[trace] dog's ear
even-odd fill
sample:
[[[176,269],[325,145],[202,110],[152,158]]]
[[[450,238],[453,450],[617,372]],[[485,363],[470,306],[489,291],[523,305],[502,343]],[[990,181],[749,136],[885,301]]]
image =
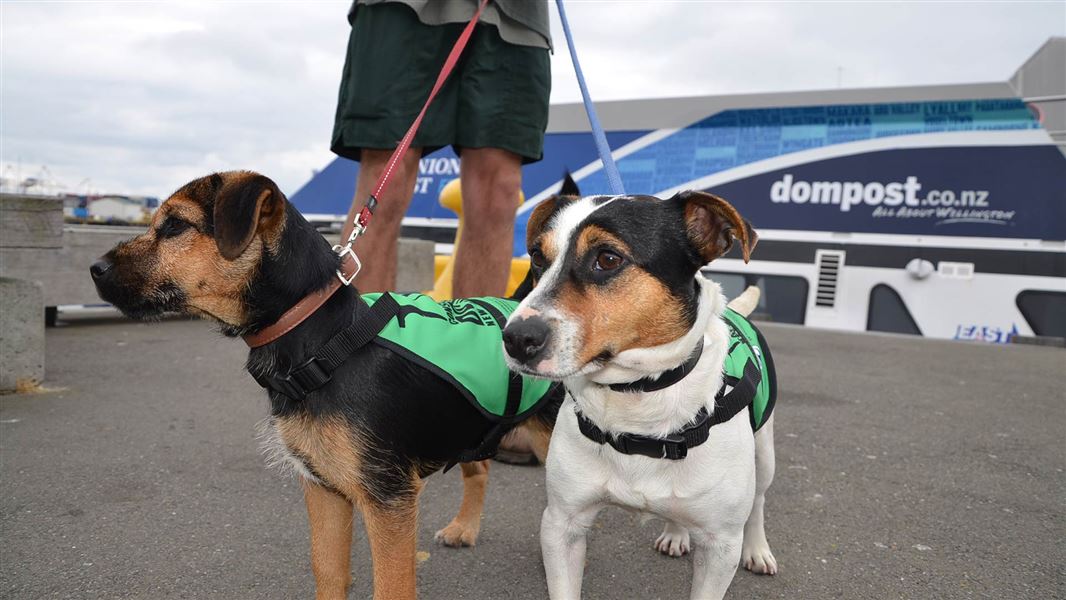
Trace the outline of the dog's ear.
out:
[[[720,197],[702,191],[685,191],[675,196],[674,201],[681,202],[688,236],[705,264],[727,253],[732,247],[734,239],[740,243],[742,257],[745,263],[749,261],[751,252],[755,247],[759,238],[749,222],[745,220],[733,206]]]
[[[274,182],[265,176],[249,172],[241,172],[226,176],[215,198],[213,211],[215,240],[221,255],[228,260],[233,260],[240,256],[258,233],[268,234],[280,231],[283,223],[286,199]]]
[[[575,196],[580,197],[580,191],[577,184],[573,179],[568,169],[565,173],[564,179],[561,187],[558,193],[559,196]]]
[[[567,196],[553,195],[544,200],[534,208],[527,222],[526,239],[527,250],[538,236],[539,237],[547,225],[551,218],[556,212],[574,201],[573,197]]]

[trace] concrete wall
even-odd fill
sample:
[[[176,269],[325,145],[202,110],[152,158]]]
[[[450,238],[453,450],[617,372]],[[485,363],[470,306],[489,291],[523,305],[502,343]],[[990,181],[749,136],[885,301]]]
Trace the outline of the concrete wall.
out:
[[[48,306],[71,304],[96,304],[101,302],[88,272],[89,266],[119,242],[143,233],[145,227],[69,226],[62,228],[62,246],[44,248],[0,246],[0,276],[40,282],[43,286],[44,304]],[[432,288],[434,244],[428,241],[412,239],[401,239],[399,249],[397,290],[406,291],[424,291]]]
[[[63,204],[62,199],[27,195],[0,194],[0,248],[59,248],[62,244],[63,216],[62,212]]]
[[[62,245],[56,248],[8,247],[0,246],[0,276],[40,282],[43,286],[44,304],[50,306],[69,304],[95,304],[101,302],[88,272],[89,266],[119,242],[144,232],[144,227],[68,226],[62,230]]]
[[[11,391],[23,387],[30,387],[44,380],[44,345],[45,341],[42,294],[40,285],[36,283],[0,277],[0,391]]]

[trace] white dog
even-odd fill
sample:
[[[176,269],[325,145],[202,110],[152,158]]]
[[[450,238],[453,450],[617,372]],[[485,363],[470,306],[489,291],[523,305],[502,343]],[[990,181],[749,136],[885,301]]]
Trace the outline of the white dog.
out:
[[[726,201],[703,192],[686,192],[667,200],[643,196],[556,196],[539,205],[529,220],[527,240],[536,287],[509,319],[504,337],[511,369],[564,382],[570,394],[559,413],[547,457],[548,504],[542,519],[541,542],[550,596],[555,600],[580,598],[588,528],[602,507],[611,504],[663,517],[668,522],[654,546],[672,557],[692,551],[694,567],[691,599],[723,598],[739,563],[757,573],[775,574],[778,567],[764,535],[764,497],[774,475],[773,404],[776,393],[772,359],[761,335],[744,318],[758,302],[758,289],[748,289],[728,310],[718,285],[699,275],[700,267],[729,251],[735,239],[746,262],[758,236]],[[577,189],[568,181],[562,194]]]

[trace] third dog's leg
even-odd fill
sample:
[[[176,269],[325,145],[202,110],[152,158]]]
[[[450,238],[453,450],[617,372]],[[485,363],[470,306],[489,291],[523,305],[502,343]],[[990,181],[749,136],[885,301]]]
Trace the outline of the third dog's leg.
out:
[[[764,512],[765,494],[773,479],[775,471],[775,459],[773,429],[773,414],[755,435],[756,487],[752,510],[744,528],[742,563],[745,568],[753,572],[773,575],[777,573],[778,567],[766,538],[764,524]]]
[[[316,599],[321,600],[334,600],[347,598],[347,591],[350,580],[350,548],[352,537],[352,522],[353,506],[347,499],[323,486],[304,479],[303,485],[311,533],[311,562],[316,584]]]
[[[417,547],[418,489],[382,503],[372,499],[365,500],[361,506],[370,543],[373,564],[374,600],[414,600],[416,596],[416,581],[415,558]]]
[[[553,506],[550,501],[543,515],[540,533],[542,552],[549,592],[550,600],[576,600],[580,598],[586,550],[587,532],[600,509],[599,505],[591,506],[574,513],[568,513],[558,506]]]
[[[460,463],[463,479],[463,497],[459,511],[455,518],[444,528],[435,533],[435,539],[447,546],[457,547],[475,545],[478,536],[488,478],[489,461],[486,460],[468,463]]]

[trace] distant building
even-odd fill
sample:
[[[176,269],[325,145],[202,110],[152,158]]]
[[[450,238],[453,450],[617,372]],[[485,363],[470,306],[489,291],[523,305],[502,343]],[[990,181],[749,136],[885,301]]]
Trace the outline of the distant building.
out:
[[[96,221],[111,222],[117,221],[126,222],[143,222],[148,220],[159,204],[154,198],[138,197],[111,195],[113,196],[102,196],[89,199],[87,210],[89,219]]]

